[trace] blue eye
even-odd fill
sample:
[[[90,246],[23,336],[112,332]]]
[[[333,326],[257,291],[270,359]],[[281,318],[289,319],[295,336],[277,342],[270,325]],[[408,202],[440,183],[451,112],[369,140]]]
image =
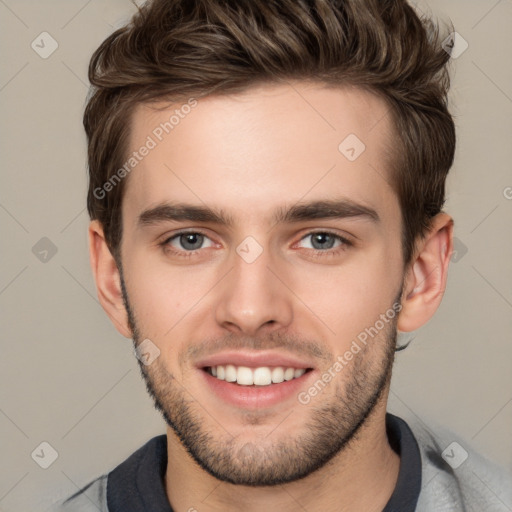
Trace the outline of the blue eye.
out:
[[[199,232],[191,232],[185,232],[179,233],[167,239],[163,243],[163,245],[170,246],[175,249],[180,250],[184,250],[185,252],[194,251],[206,247],[211,247],[213,244],[209,238],[205,235]],[[209,245],[203,246],[204,241],[209,241]]]
[[[305,248],[316,250],[323,252],[333,249],[337,243],[336,247],[340,247],[351,246],[352,244],[349,240],[337,234],[329,232],[323,231],[318,231],[316,232],[311,232],[301,239],[301,241],[307,240],[309,237],[311,240],[310,246]]]

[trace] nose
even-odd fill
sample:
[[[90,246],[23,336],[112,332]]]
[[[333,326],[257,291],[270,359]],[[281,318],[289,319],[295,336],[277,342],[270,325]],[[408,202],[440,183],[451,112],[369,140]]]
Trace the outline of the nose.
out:
[[[234,333],[252,335],[268,331],[280,330],[290,325],[293,318],[292,300],[293,294],[285,284],[286,278],[270,256],[269,250],[265,249],[254,261],[243,257],[242,253],[233,253],[232,262],[233,268],[221,282],[219,287],[215,313],[217,323],[222,327]]]

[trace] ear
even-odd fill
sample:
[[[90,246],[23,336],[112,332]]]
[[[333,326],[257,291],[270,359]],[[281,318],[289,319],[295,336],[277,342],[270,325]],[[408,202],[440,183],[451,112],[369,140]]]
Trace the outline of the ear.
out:
[[[98,298],[103,308],[119,332],[124,336],[128,338],[132,338],[132,333],[129,326],[128,317],[123,300],[120,276],[116,262],[109,249],[105,239],[102,227],[98,220],[93,220],[88,228],[90,262],[96,285]]]
[[[426,323],[434,314],[442,300],[446,285],[448,268],[453,249],[453,219],[445,213],[440,213],[434,217],[431,229],[416,245],[415,254],[408,268],[404,283],[402,298],[402,309],[399,314],[397,326],[399,331],[407,332],[414,331]]]

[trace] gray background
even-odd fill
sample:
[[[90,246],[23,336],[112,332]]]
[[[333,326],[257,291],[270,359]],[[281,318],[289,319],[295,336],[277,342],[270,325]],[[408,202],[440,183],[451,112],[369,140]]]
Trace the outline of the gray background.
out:
[[[50,0],[44,1],[0,0],[2,65],[0,78],[2,179],[0,217],[3,244],[0,284],[2,320],[2,356],[0,360],[0,436],[1,442],[0,511],[45,510],[53,499],[69,494],[103,472],[107,472],[154,435],[165,432],[164,423],[148,399],[129,341],[117,333],[98,303],[88,259],[87,236],[85,140],[81,120],[87,89],[87,62],[96,46],[116,27],[126,21],[135,8],[128,0]],[[512,0],[446,1],[419,2],[417,8],[451,18],[457,30],[470,46],[456,60],[451,100],[458,131],[457,156],[449,178],[446,210],[455,218],[458,254],[451,264],[446,294],[437,315],[417,333],[411,346],[397,357],[389,409],[405,416],[415,415],[445,425],[490,459],[512,468],[512,285],[512,188],[512,98]],[[45,471],[30,455],[45,440],[58,452],[58,459]],[[30,45],[45,30],[58,42],[58,49],[45,60]],[[58,252],[34,254],[47,247],[49,238]]]

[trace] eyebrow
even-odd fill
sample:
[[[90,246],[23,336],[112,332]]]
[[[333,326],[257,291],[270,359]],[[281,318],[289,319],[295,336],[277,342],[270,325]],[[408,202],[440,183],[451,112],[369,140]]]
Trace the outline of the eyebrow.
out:
[[[380,218],[376,210],[372,208],[347,199],[331,200],[314,201],[306,203],[298,203],[288,208],[282,207],[277,208],[272,217],[273,223],[293,223],[310,220],[327,219],[361,218],[376,224],[380,222]],[[169,221],[190,221],[216,224],[231,227],[235,224],[233,217],[225,213],[222,209],[218,209],[184,203],[173,203],[165,202],[143,211],[138,218],[138,225],[142,227]]]

